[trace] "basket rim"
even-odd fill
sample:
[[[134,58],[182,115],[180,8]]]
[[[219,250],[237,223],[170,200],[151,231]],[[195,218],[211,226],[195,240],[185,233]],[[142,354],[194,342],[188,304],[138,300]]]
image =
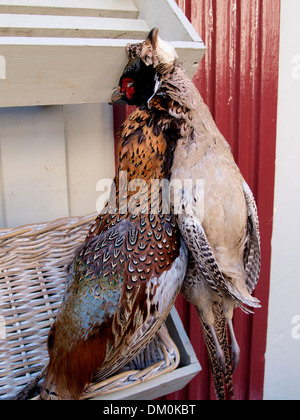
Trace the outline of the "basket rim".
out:
[[[28,224],[13,228],[0,228],[0,240],[5,240],[17,236],[23,237],[23,238],[35,236],[51,231],[60,230],[63,226],[65,230],[68,230],[65,225],[69,225],[69,229],[75,228],[92,221],[97,217],[98,213],[92,213],[87,215],[81,216],[64,217],[52,221]]]

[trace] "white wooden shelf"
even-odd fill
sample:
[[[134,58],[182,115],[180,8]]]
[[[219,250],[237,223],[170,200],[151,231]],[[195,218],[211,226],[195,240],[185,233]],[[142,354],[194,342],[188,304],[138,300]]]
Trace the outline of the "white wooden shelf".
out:
[[[115,17],[133,19],[138,18],[139,12],[133,0],[80,0],[16,0],[0,0],[0,13],[41,15],[70,16],[110,17]]]
[[[159,27],[161,37],[173,43],[185,68],[190,76],[194,74],[205,52],[205,48],[201,39],[192,26],[173,0],[26,0],[12,1],[0,0],[0,107],[86,103],[109,103],[112,90],[117,84],[127,60],[125,46],[130,42],[138,42],[146,37],[150,29],[155,26]]]
[[[57,37],[66,38],[71,37],[80,38],[114,38],[112,39],[126,38],[128,33],[135,39],[141,39],[150,29],[144,20],[140,19],[111,18],[105,17],[61,16],[26,15],[9,14],[0,14],[0,36],[25,37]]]

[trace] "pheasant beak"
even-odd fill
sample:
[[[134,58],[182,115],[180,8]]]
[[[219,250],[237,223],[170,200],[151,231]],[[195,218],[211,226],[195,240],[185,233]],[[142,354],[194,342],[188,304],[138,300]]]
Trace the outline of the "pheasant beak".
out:
[[[120,87],[117,88],[115,88],[111,98],[111,104],[113,105],[117,104],[118,105],[125,105],[126,103],[125,97],[126,99],[125,93],[121,92]]]

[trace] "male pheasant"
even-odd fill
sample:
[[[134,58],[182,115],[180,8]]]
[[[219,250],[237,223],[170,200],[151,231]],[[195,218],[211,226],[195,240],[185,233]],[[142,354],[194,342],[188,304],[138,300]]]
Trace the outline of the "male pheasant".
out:
[[[77,252],[71,267],[69,285],[61,308],[49,334],[48,340],[49,362],[41,396],[42,399],[78,399],[95,376],[100,380],[112,375],[129,362],[149,344],[165,320],[180,290],[186,273],[187,261],[187,249],[180,236],[175,217],[163,209],[160,179],[169,178],[175,142],[171,140],[158,117],[159,111],[148,108],[147,102],[155,92],[156,86],[155,70],[147,66],[138,58],[129,53],[130,60],[121,79],[122,95],[126,101],[139,106],[121,127],[118,165],[115,184],[108,204],[92,225],[84,244]],[[114,95],[113,102],[117,101],[118,92]]]
[[[260,269],[260,236],[256,204],[251,191],[241,174],[234,160],[229,145],[219,131],[208,109],[196,88],[177,61],[177,55],[173,47],[159,38],[157,29],[154,29],[146,41],[128,46],[128,51],[137,56],[151,69],[155,70],[156,93],[148,102],[148,106],[152,111],[161,113],[161,124],[166,130],[172,143],[175,136],[177,140],[171,172],[171,181],[175,185],[184,185],[185,179],[194,181],[193,187],[186,191],[182,188],[174,188],[173,205],[181,233],[190,251],[187,274],[181,291],[186,299],[195,305],[200,318],[211,362],[217,397],[223,400],[225,393],[224,389],[226,383],[232,393],[232,373],[239,363],[240,351],[234,332],[232,321],[234,308],[237,306],[246,312],[251,312],[250,307],[256,308],[260,307],[259,301],[252,295],[258,281]],[[227,324],[231,338],[231,359],[228,348]],[[197,180],[204,180],[204,191],[198,188]],[[202,196],[204,203],[200,202]]]

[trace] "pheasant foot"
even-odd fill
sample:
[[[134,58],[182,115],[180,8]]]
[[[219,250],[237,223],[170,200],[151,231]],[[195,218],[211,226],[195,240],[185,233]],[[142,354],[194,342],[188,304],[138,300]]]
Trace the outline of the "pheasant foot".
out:
[[[231,339],[231,357],[232,369],[232,373],[236,370],[239,364],[240,358],[240,349],[235,336],[232,320],[227,320],[228,325]]]

